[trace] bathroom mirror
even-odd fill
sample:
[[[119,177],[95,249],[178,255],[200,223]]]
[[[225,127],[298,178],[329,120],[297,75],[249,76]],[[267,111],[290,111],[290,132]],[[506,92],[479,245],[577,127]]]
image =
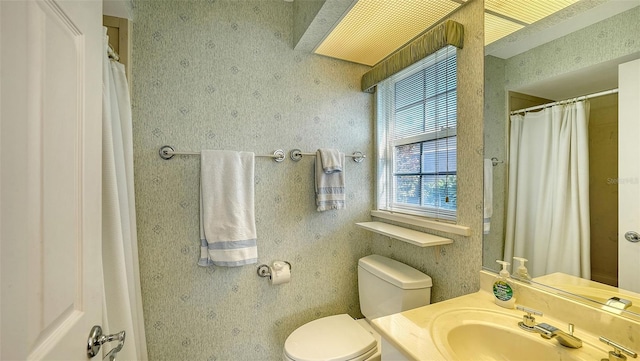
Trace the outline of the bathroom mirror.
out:
[[[495,260],[504,258],[507,199],[509,111],[548,103],[617,88],[618,65],[640,58],[640,46],[629,42],[625,33],[638,34],[637,19],[640,13],[637,3],[603,0],[587,4],[583,1],[486,46],[485,51],[485,159],[496,159],[492,168],[493,212],[488,223],[489,231],[483,236],[483,268],[495,272],[499,270]],[[617,251],[617,144],[613,138],[617,138],[617,93],[590,99],[591,115],[603,120],[590,129],[590,156],[601,165],[590,167],[602,171],[598,176],[590,175],[590,204],[592,224],[591,239],[591,279],[582,281],[557,275],[536,275],[532,283],[576,300],[602,304],[612,297],[635,299],[639,297],[636,293],[617,289],[618,260]],[[636,318],[640,317],[640,313],[629,308],[625,311],[613,310],[614,312]]]

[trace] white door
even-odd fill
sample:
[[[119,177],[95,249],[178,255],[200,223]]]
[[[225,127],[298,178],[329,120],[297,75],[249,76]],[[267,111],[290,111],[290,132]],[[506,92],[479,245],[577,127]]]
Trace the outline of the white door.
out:
[[[87,360],[87,337],[92,326],[100,324],[102,316],[101,231],[101,107],[102,3],[98,0],[67,1],[63,0],[28,0],[10,1],[0,0],[0,64],[1,80],[0,97],[0,198],[1,316],[0,360]]]
[[[619,65],[619,182],[619,238],[618,242],[619,266],[619,287],[640,293],[640,242],[630,242],[625,235],[632,239],[633,234],[628,232],[636,232],[640,237],[640,174],[640,127],[640,59]]]

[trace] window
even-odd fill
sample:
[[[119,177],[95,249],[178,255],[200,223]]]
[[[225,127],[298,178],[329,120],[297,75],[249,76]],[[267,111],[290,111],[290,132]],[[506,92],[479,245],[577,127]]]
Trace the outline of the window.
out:
[[[457,138],[456,132],[457,116],[457,84],[456,47],[448,46],[378,84],[376,92],[377,119],[378,193],[378,209],[442,219],[455,220],[457,205]]]

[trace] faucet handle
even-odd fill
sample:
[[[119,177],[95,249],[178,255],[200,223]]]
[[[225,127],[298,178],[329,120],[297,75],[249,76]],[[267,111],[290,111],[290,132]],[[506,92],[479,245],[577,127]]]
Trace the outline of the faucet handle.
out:
[[[633,358],[637,358],[637,353],[621,345],[602,336],[600,336],[599,339],[602,342],[614,348],[614,350],[609,352],[609,356],[608,359],[603,359],[600,361],[622,361],[628,359],[622,353],[626,354]]]
[[[516,305],[516,309],[520,310],[528,314],[528,316],[534,315],[541,316],[544,314],[540,311],[522,306],[520,305]]]
[[[532,309],[524,307],[520,305],[516,305],[516,309],[521,310],[527,314],[523,316],[523,320],[517,324],[523,329],[530,332],[535,332],[534,326],[536,325],[535,319],[532,315],[542,316],[543,314],[542,312]]]

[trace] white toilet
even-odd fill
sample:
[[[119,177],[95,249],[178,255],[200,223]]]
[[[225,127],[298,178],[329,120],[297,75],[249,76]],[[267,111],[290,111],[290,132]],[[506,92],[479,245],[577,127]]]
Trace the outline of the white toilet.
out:
[[[285,341],[284,350],[284,361],[371,361],[380,360],[380,336],[369,326],[369,321],[376,318],[423,306],[430,303],[432,281],[429,276],[403,263],[378,255],[371,255],[358,260],[358,285],[361,311],[365,319],[355,320],[347,314],[334,315],[318,319],[305,324],[293,331]]]

